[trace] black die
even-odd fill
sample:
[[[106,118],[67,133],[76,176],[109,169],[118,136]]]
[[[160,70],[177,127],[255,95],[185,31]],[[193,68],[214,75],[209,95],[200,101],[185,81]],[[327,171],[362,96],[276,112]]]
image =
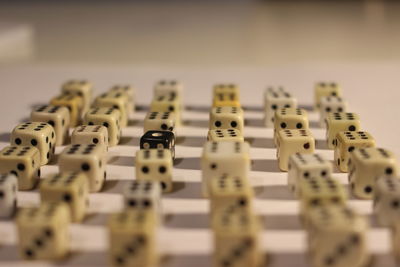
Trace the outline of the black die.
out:
[[[170,149],[172,155],[174,159],[175,157],[175,137],[173,132],[169,131],[148,131],[141,137],[140,142],[140,148],[143,149]]]

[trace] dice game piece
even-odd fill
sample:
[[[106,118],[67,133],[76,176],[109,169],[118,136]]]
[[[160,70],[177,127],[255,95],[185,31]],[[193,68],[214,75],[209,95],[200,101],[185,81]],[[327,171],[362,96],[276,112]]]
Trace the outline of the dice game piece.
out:
[[[103,107],[101,108],[92,108],[88,111],[84,117],[84,124],[91,125],[102,125],[106,127],[108,131],[108,146],[115,146],[119,143],[121,136],[121,127],[120,122],[121,114],[119,110],[112,107]]]
[[[282,108],[284,109],[280,109],[275,112],[274,123],[274,139],[276,143],[276,136],[278,131],[286,129],[309,129],[309,123],[307,111],[303,109],[295,108]]]
[[[328,113],[326,120],[326,137],[328,148],[333,149],[335,148],[334,141],[338,133],[342,131],[360,131],[361,129],[360,121],[358,115],[354,113]]]
[[[25,146],[33,146],[39,149],[40,155],[40,161],[41,165],[47,164],[51,159],[55,151],[56,135],[53,127],[47,123],[39,122],[27,122],[17,125],[13,130],[11,134],[11,138],[10,142],[12,145]]]
[[[312,266],[319,267],[333,266],[338,267],[361,267],[366,266],[370,259],[367,244],[367,238],[366,234],[368,229],[368,224],[365,218],[359,215],[349,208],[344,206],[336,205],[325,205],[309,211],[309,217],[310,223],[308,229],[308,245],[309,253],[311,258]]]
[[[244,142],[244,138],[242,134],[239,130],[230,128],[232,129],[218,129],[210,130],[208,131],[207,140],[208,141],[218,142],[225,141]]]
[[[175,157],[175,137],[173,132],[169,131],[148,131],[141,137],[140,142],[140,149],[168,149],[172,152],[171,153],[173,160]]]
[[[287,108],[297,108],[297,100],[293,97],[281,87],[275,88],[270,87],[265,90],[264,97],[264,122],[265,126],[270,128],[274,127],[274,121],[275,113],[278,109]]]
[[[65,147],[59,157],[58,163],[60,172],[83,172],[87,176],[89,187],[90,192],[96,192],[100,191],[106,179],[106,165],[107,163],[106,154],[103,147],[99,145],[91,144],[76,144]]]
[[[284,171],[288,171],[288,167],[289,157],[295,153],[310,154],[314,153],[315,147],[315,140],[311,133],[308,129],[285,129],[277,132],[277,136],[276,140],[277,146],[277,157],[279,165],[280,170]]]
[[[358,131],[360,132],[353,132],[347,131],[345,132],[339,132],[336,137],[334,141],[335,146],[334,153],[334,161],[340,171],[344,172],[348,172],[348,165],[351,152],[356,148],[360,148],[375,147],[375,139],[367,132]]]
[[[56,260],[64,258],[69,253],[69,232],[70,216],[68,207],[66,204],[58,202],[50,203],[46,202],[35,208],[25,208],[18,212],[16,221],[18,236],[18,245],[21,256],[25,259],[30,260]]]
[[[80,172],[65,172],[63,173],[53,174],[43,179],[40,185],[40,194],[42,202],[62,202],[68,205],[70,212],[72,222],[80,222],[84,219],[89,202],[89,196],[88,179],[84,173]]]
[[[71,136],[71,143],[72,145],[77,144],[95,144],[103,147],[104,151],[108,151],[108,132],[106,127],[101,125],[82,125],[75,128]]]
[[[320,127],[325,127],[326,122],[325,121],[329,113],[342,113],[347,111],[347,103],[342,97],[334,96],[324,96],[326,97],[321,97],[320,102],[319,114],[320,116]]]
[[[176,131],[175,124],[176,122],[175,117],[175,113],[173,112],[163,112],[152,111],[148,112],[144,120],[144,133],[148,132],[149,131],[172,131],[176,137]]]
[[[315,85],[315,92],[314,105],[317,110],[318,108],[319,110],[321,97],[330,96],[341,96],[342,93],[340,88],[339,85],[333,82],[327,83],[329,82],[320,82]]]
[[[158,181],[144,180],[136,180],[131,182],[128,186],[123,189],[124,205],[126,209],[150,209],[154,211],[158,216],[161,216],[161,197],[162,191],[160,183]]]
[[[288,175],[288,185],[294,195],[298,197],[298,190],[299,184],[303,182],[311,177],[330,177],[333,171],[333,166],[331,162],[327,160],[321,155],[316,153],[312,154],[303,154],[297,153],[289,156]]]
[[[217,210],[220,210],[229,206],[236,205],[243,208],[253,210],[252,201],[254,194],[253,189],[250,184],[247,177],[241,177],[233,175],[222,174],[217,176],[210,179],[209,193],[210,197],[210,208],[211,216],[213,216]]]
[[[225,106],[221,107],[213,107],[211,110],[210,115],[209,130],[218,129],[227,129],[231,128],[239,130],[243,135],[244,123],[244,118],[243,111],[240,107]]]
[[[214,245],[213,266],[224,266],[239,267],[243,266],[254,267],[261,266],[262,258],[262,254],[260,248],[260,227],[258,219],[254,214],[247,212],[236,212],[232,209],[228,209],[224,212],[219,212],[215,214],[213,222]]]
[[[69,133],[70,121],[70,117],[69,110],[65,107],[61,106],[43,105],[33,110],[31,114],[31,122],[44,122],[50,124],[54,129],[56,137],[56,141],[55,145],[60,146],[64,144],[67,140]]]
[[[239,107],[241,106],[239,96],[239,87],[235,84],[216,84],[213,89],[213,107],[219,107],[226,106],[235,107]]]
[[[68,81],[62,85],[62,92],[65,94],[72,95],[76,95],[82,98],[82,113],[86,113],[89,108],[90,107],[92,94],[93,86],[90,82],[83,80],[72,80]]]
[[[131,114],[133,114],[135,110],[135,91],[133,87],[129,85],[115,85],[109,90],[112,92],[116,92],[125,93],[128,97],[128,115]]]
[[[171,192],[173,188],[173,178],[172,174],[173,164],[172,158],[171,151],[167,149],[143,149],[137,151],[135,159],[136,179],[138,180],[153,181],[158,181],[160,184],[163,192]]]
[[[129,107],[129,97],[126,93],[115,91],[108,91],[95,98],[94,102],[93,107],[104,108],[114,108],[120,111],[120,121],[121,127],[125,127],[128,125],[129,113],[128,111]]]
[[[166,94],[164,95],[154,96],[154,97],[150,105],[150,111],[167,112],[173,112],[175,113],[176,125],[178,126],[182,125],[181,116],[181,110],[182,108],[180,100],[178,96],[174,94]]]
[[[63,106],[67,108],[68,108],[70,115],[70,127],[75,127],[80,124],[84,108],[83,98],[78,95],[74,94],[62,94],[50,100],[50,104],[54,106]]]
[[[203,148],[201,160],[202,176],[202,193],[204,197],[208,197],[209,195],[208,189],[210,180],[214,177],[219,176],[224,174],[233,175],[241,177],[248,177],[250,170],[250,145],[246,142],[209,142],[211,141],[205,143]]]
[[[399,226],[400,218],[400,178],[396,176],[390,176],[384,175],[376,180],[374,193],[373,196],[373,208],[376,215],[378,221],[382,226],[389,227],[394,227]]]
[[[154,89],[154,96],[157,97],[165,95],[168,95],[176,97],[180,107],[180,111],[184,110],[183,109],[182,95],[183,91],[183,85],[181,82],[174,80],[160,80],[155,84]]]
[[[109,255],[111,266],[130,266],[134,267],[151,266],[158,266],[159,256],[157,246],[157,231],[156,231],[158,223],[156,214],[151,209],[129,209],[119,213],[111,214],[108,224],[109,240]]]
[[[364,199],[372,199],[374,191],[374,186],[378,178],[384,175],[388,175],[397,176],[399,173],[399,168],[397,160],[392,152],[382,148],[368,147],[370,148],[364,148],[354,149],[350,154],[348,165],[349,175],[348,175],[350,187],[352,192],[356,197]]]
[[[27,147],[19,146],[8,146],[3,148],[0,152],[0,173],[11,173],[15,175],[18,179],[18,190],[29,190],[34,188],[38,182],[40,177],[40,153],[38,149],[34,147],[26,146]]]
[[[8,173],[4,173],[6,174],[0,174],[0,218],[8,218],[14,215],[16,211],[17,205],[17,197],[18,183],[17,178],[14,174]]]

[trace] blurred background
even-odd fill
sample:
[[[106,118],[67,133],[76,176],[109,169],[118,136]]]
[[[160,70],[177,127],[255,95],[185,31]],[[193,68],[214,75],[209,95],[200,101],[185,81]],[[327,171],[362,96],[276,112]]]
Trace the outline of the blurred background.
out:
[[[99,63],[160,64],[229,66],[234,65],[258,65],[263,66],[308,61],[341,62],[345,61],[372,62],[377,60],[396,61],[400,59],[400,1],[361,0],[357,1],[258,1],[252,0],[208,1],[157,1],[0,1],[0,61],[71,62]]]

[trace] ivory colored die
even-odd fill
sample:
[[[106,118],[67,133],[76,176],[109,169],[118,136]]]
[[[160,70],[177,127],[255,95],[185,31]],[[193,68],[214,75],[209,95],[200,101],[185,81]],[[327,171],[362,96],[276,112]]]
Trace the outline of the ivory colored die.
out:
[[[174,133],[175,136],[176,134],[176,128],[175,123],[176,125],[175,113],[173,112],[163,112],[151,111],[149,112],[148,112],[144,120],[144,133],[148,132],[149,131],[157,131],[161,130],[164,131],[170,131]]]
[[[274,123],[274,139],[276,142],[276,136],[278,131],[286,129],[309,129],[309,123],[307,111],[303,109],[295,108],[282,108],[284,109],[280,109],[275,112]]]
[[[342,113],[347,111],[347,103],[342,97],[334,96],[324,96],[326,97],[321,97],[320,102],[319,112],[320,118],[320,127],[325,127],[326,122],[325,121],[329,113]]]
[[[221,107],[214,107],[211,109],[209,123],[209,130],[218,129],[228,129],[230,128],[239,130],[243,135],[244,123],[244,116],[243,111],[240,107],[225,106]]]
[[[340,96],[342,95],[342,91],[340,87],[337,83],[333,82],[320,82],[315,84],[314,101],[314,105],[317,110],[320,106],[320,102],[322,97],[331,96]]]
[[[219,142],[224,141],[244,142],[244,138],[242,134],[239,130],[230,128],[231,129],[217,129],[209,130],[207,136],[207,141]]]
[[[66,107],[69,111],[70,115],[70,127],[75,127],[81,123],[82,116],[84,111],[84,105],[83,98],[76,94],[61,94],[61,95],[54,97],[50,102],[51,105],[56,106],[62,106]]]
[[[270,128],[274,128],[274,121],[275,113],[278,109],[287,108],[297,108],[297,101],[291,94],[286,91],[281,87],[276,88],[270,87],[265,90],[264,95],[264,123],[266,127]]]
[[[327,144],[330,149],[334,149],[335,145],[334,146],[334,141],[338,133],[342,131],[360,131],[361,129],[360,121],[358,115],[354,113],[328,113],[326,120],[326,136]]]
[[[71,136],[71,143],[72,145],[77,144],[95,144],[103,147],[103,148],[106,152],[108,149],[108,132],[106,127],[101,125],[82,125],[75,128]]]
[[[213,107],[231,106],[235,107],[239,107],[241,106],[240,101],[240,91],[239,87],[235,84],[215,84],[213,90]]]
[[[14,174],[10,173],[2,173],[4,174],[0,174],[0,218],[8,218],[14,215],[17,209],[17,198],[18,182],[17,178]]]
[[[374,193],[373,198],[373,209],[377,219],[380,225],[387,227],[395,227],[399,226],[400,216],[400,178],[397,176],[389,176],[385,175],[380,177],[376,180]]]
[[[124,93],[128,96],[128,111],[127,109],[128,115],[133,114],[135,110],[135,98],[136,98],[135,94],[135,90],[132,86],[128,85],[114,85],[109,91],[113,92],[117,92]]]
[[[154,211],[158,216],[161,216],[161,198],[162,190],[159,182],[155,181],[147,180],[136,180],[129,183],[130,184],[123,189],[124,204],[125,208],[130,209],[150,209]]]
[[[150,105],[150,111],[167,112],[174,112],[175,114],[176,125],[178,126],[182,125],[181,116],[182,116],[181,112],[182,108],[180,100],[178,96],[174,94],[168,94],[164,95],[154,96],[154,97]]]
[[[125,127],[128,125],[129,113],[129,97],[126,93],[118,91],[108,91],[95,98],[94,102],[93,107],[114,108],[120,111],[120,120],[121,127]]]
[[[62,91],[64,94],[71,95],[75,95],[79,96],[82,100],[82,113],[85,113],[89,108],[90,107],[93,88],[93,85],[89,82],[85,80],[72,80],[65,82],[62,86]]]

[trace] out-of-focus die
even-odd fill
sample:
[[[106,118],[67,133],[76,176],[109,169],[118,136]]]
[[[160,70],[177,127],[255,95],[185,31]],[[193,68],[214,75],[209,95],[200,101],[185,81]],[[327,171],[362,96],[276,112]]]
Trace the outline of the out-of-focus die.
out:
[[[18,183],[17,178],[14,174],[8,173],[4,173],[6,174],[0,174],[0,218],[8,218],[14,215],[16,211],[17,205],[17,197]]]
[[[366,199],[372,199],[376,180],[383,175],[390,175],[397,176],[399,173],[399,166],[394,154],[388,150],[381,148],[370,147],[355,149],[350,153],[348,164],[349,175],[348,175],[351,191],[356,197]]]
[[[83,80],[72,80],[65,82],[62,86],[62,91],[64,94],[71,95],[76,95],[82,98],[82,112],[85,113],[89,108],[90,107],[93,88],[93,86],[90,82]]]
[[[108,131],[108,146],[115,146],[119,143],[121,136],[121,127],[120,122],[121,114],[119,110],[112,107],[103,107],[101,108],[91,108],[86,114],[84,118],[84,124],[91,125],[101,125],[106,127]]]
[[[298,190],[299,184],[311,177],[330,177],[333,171],[333,166],[331,162],[327,160],[321,155],[316,153],[312,154],[303,154],[297,153],[289,156],[288,175],[288,185],[291,190],[295,196],[298,196]]]
[[[127,94],[128,98],[128,115],[134,113],[135,109],[135,91],[133,87],[129,85],[115,85],[109,90],[113,92],[118,92]]]
[[[240,92],[239,87],[235,84],[216,84],[213,89],[213,107],[219,107],[226,106],[235,107],[239,107],[241,106],[240,101]]]
[[[66,147],[59,156],[58,164],[60,172],[83,172],[87,176],[89,187],[90,192],[96,192],[100,191],[106,179],[106,166],[107,162],[106,157],[106,153],[103,147],[99,145],[91,144],[74,144]]]
[[[368,250],[366,233],[368,229],[368,224],[365,218],[359,215],[349,208],[345,206],[337,205],[326,205],[314,209],[309,212],[308,243],[310,258],[312,266],[319,267],[333,266],[338,267],[361,267],[365,266],[369,263],[370,257]]]
[[[109,240],[109,252],[110,264],[113,266],[132,266],[136,267],[149,266],[158,266],[159,256],[157,245],[157,216],[151,209],[129,209],[122,212],[113,214],[110,216],[108,224]]]
[[[96,98],[94,102],[93,107],[114,108],[120,111],[120,121],[121,127],[125,127],[128,125],[129,113],[128,111],[129,107],[129,97],[126,93],[115,91],[109,91],[102,94]]]
[[[143,149],[168,149],[172,152],[171,153],[173,160],[175,157],[175,137],[173,132],[169,131],[148,131],[141,137],[140,142],[140,148]]]
[[[315,91],[314,96],[315,94],[314,101],[314,105],[317,110],[320,106],[320,102],[322,97],[331,96],[341,96],[342,92],[340,87],[337,83],[331,82],[320,82],[315,84]]]
[[[79,222],[84,219],[89,201],[89,195],[88,178],[84,173],[80,172],[65,172],[63,173],[53,174],[47,177],[41,182],[40,187],[40,194],[42,202],[62,202],[68,205],[70,210],[71,220],[74,222]]]
[[[74,94],[61,94],[61,95],[54,97],[50,102],[51,105],[56,106],[62,106],[66,107],[69,111],[70,115],[70,127],[75,127],[80,124],[84,108],[83,98],[78,95]]]
[[[340,171],[344,172],[348,172],[348,165],[351,152],[356,148],[360,148],[375,147],[375,139],[367,132],[358,131],[360,132],[353,132],[347,131],[345,132],[339,132],[336,137],[334,141],[335,146],[334,153],[334,161]]]
[[[284,109],[280,109],[275,112],[274,123],[274,139],[276,142],[276,136],[278,131],[286,129],[309,129],[309,121],[307,111],[303,109],[295,108],[282,108]]]
[[[287,108],[297,108],[297,100],[293,97],[281,87],[275,88],[270,87],[265,90],[264,95],[264,122],[265,126],[270,128],[274,127],[274,121],[275,113],[278,109]]]
[[[175,117],[175,113],[173,112],[163,112],[152,111],[148,112],[144,120],[144,132],[161,130],[162,131],[171,131],[176,135],[175,123],[176,123]]]
[[[279,167],[282,171],[288,171],[289,157],[295,153],[310,154],[314,153],[315,149],[315,140],[311,132],[307,129],[287,129],[285,130],[281,130],[277,132],[276,142],[277,146],[277,156]]]
[[[354,113],[328,113],[326,119],[326,136],[327,144],[330,149],[334,149],[335,145],[334,146],[334,141],[338,133],[342,131],[360,131],[361,129],[360,121],[358,115]]]
[[[137,151],[135,159],[136,179],[139,180],[145,180],[158,181],[160,184],[163,192],[171,192],[173,188],[173,178],[172,174],[173,164],[172,158],[171,151],[167,149],[143,149]]]
[[[40,161],[41,165],[47,164],[51,159],[55,151],[56,136],[54,130],[52,126],[46,123],[40,122],[27,122],[17,125],[13,130],[11,134],[11,138],[10,142],[12,145],[25,146],[31,146],[35,147],[39,150],[41,159]]]
[[[71,136],[71,143],[72,145],[77,144],[95,144],[103,147],[106,152],[108,149],[108,132],[106,127],[101,125],[82,125],[75,128]]]
[[[248,142],[206,142],[203,148],[201,160],[202,176],[202,193],[204,197],[209,197],[209,192],[208,192],[210,180],[216,177],[224,174],[233,175],[241,177],[248,177],[250,170],[250,148]]]
[[[25,208],[20,211],[17,216],[16,221],[18,236],[18,245],[21,256],[25,259],[30,260],[55,260],[63,258],[69,253],[69,233],[70,215],[68,206],[63,203],[55,202],[50,203],[46,202],[36,208]]]
[[[150,105],[150,111],[167,112],[173,112],[175,113],[176,125],[178,126],[182,125],[182,121],[181,119],[182,113],[181,109],[182,109],[181,103],[178,96],[174,94],[166,94],[164,95],[154,96],[154,97]]]
[[[146,180],[136,180],[131,182],[128,186],[123,189],[124,204],[125,208],[130,209],[150,209],[154,211],[157,215],[161,217],[161,197],[162,191],[160,183],[158,181]]]
[[[62,106],[43,105],[36,108],[32,111],[31,116],[31,122],[45,122],[51,125],[54,129],[56,137],[56,141],[55,146],[61,146],[66,142],[69,135],[70,117],[69,112],[67,108]]]
[[[320,118],[320,127],[325,127],[326,122],[325,121],[329,113],[342,113],[347,111],[347,103],[342,97],[334,96],[324,96],[326,97],[321,97],[320,102],[319,112]]]
[[[218,142],[223,141],[225,141],[244,142],[244,138],[242,134],[239,130],[235,129],[214,129],[208,131],[207,140],[208,141]]]
[[[180,110],[181,112],[183,109],[183,99],[182,101],[183,95],[183,85],[180,81],[174,80],[159,80],[154,86],[154,96],[157,97],[165,95],[168,95],[176,97],[178,102],[179,102]]]
[[[213,107],[211,110],[210,115],[209,130],[216,129],[227,129],[231,128],[239,130],[243,135],[244,123],[244,118],[243,111],[240,107],[225,106],[221,107]]]
[[[378,178],[375,184],[373,203],[374,212],[379,222],[383,226],[390,227],[394,227],[399,226],[400,218],[400,178],[397,176],[389,176],[385,175]],[[396,245],[399,246],[400,244]]]
[[[8,146],[3,148],[0,152],[0,173],[11,173],[15,175],[18,179],[18,190],[29,190],[34,188],[38,182],[40,178],[40,153],[38,149],[34,147],[26,146],[27,147],[19,146]]]

